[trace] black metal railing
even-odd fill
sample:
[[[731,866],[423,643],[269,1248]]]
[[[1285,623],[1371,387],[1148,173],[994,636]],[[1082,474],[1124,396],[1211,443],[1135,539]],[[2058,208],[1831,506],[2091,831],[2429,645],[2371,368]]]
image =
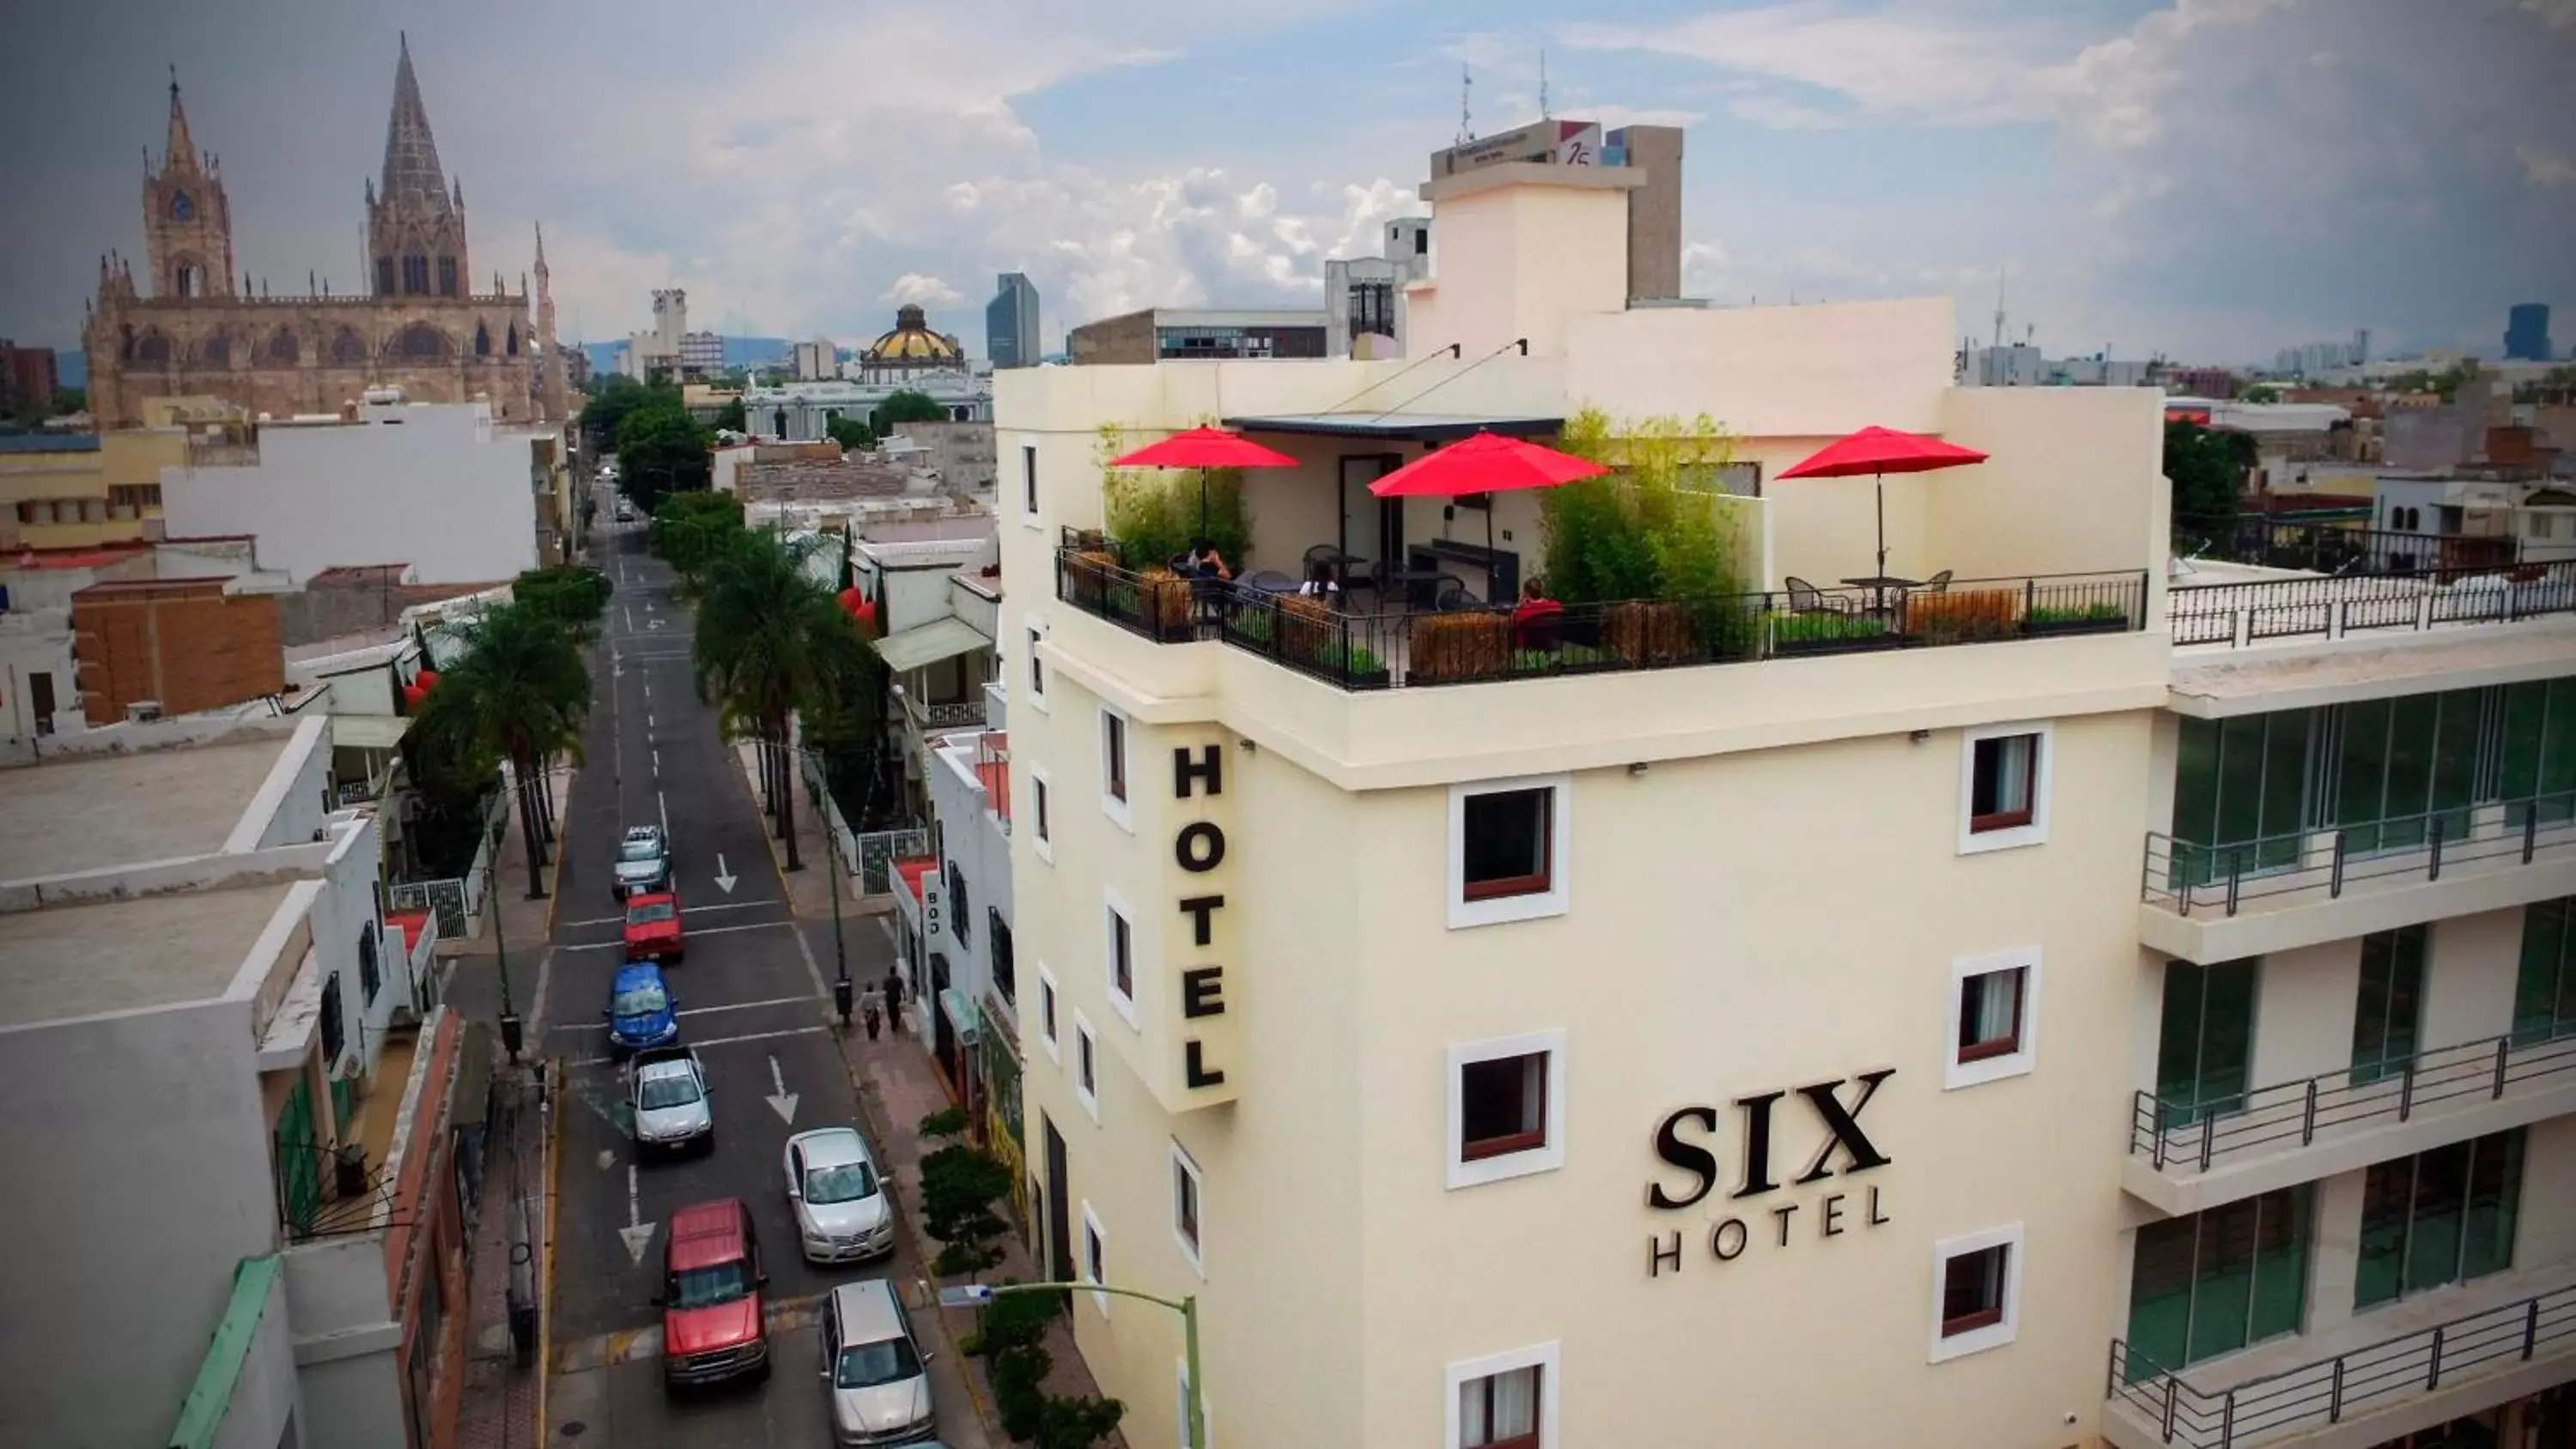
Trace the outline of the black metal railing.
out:
[[[2513,1033],[2401,1056],[2225,1096],[2222,1100],[2162,1097],[2144,1090],[2134,1093],[2127,1149],[2132,1157],[2144,1155],[2159,1174],[2174,1166],[2200,1174],[2229,1157],[2250,1152],[2295,1150],[2364,1124],[2405,1123],[2431,1108],[2501,1101],[2510,1093],[2576,1085],[2576,1035],[2555,1037]]]
[[[2183,556],[2327,574],[2397,574],[2501,568],[2520,561],[2520,540],[2510,537],[2444,536],[2307,521],[2283,521],[2259,514],[2222,518],[2184,515],[2171,521],[2173,550]]]
[[[281,1227],[290,1241],[360,1233],[402,1223],[407,1216],[397,1212],[394,1174],[366,1161],[362,1150],[352,1143],[339,1146],[314,1141],[280,1141],[273,1144],[275,1156],[273,1163]]]
[[[2357,883],[2403,879],[2440,880],[2446,871],[2529,865],[2546,854],[2554,859],[2576,845],[2576,792],[2559,792],[2216,844],[2199,844],[2152,831],[2145,837],[2142,900],[2186,916],[2213,906],[2234,917],[2248,901],[2308,893],[2336,900]]]
[[[2576,613],[2576,559],[2550,563],[2471,568],[2443,568],[2414,573],[2278,579],[2253,582],[2176,585],[2168,592],[2168,614],[2175,644],[2226,644],[2238,647],[2280,638],[2426,629],[2445,624],[2500,623]]]
[[[2162,1366],[2131,1358],[2128,1344],[2115,1340],[2110,1347],[2107,1397],[2137,1409],[2164,1442],[2192,1449],[2227,1449],[2334,1423],[2411,1395],[2436,1391],[2447,1380],[2576,1348],[2576,1287],[2561,1287],[2213,1392],[2193,1387]]]
[[[1349,691],[1484,682],[1895,649],[2142,630],[2148,580],[2144,571],[1955,581],[1942,591],[1845,588],[1569,605],[1549,617],[1517,619],[1511,606],[1477,604],[1449,609],[1348,613],[1319,599],[1130,569],[1109,541],[1094,536],[1058,550],[1058,598],[1157,643],[1218,639]]]

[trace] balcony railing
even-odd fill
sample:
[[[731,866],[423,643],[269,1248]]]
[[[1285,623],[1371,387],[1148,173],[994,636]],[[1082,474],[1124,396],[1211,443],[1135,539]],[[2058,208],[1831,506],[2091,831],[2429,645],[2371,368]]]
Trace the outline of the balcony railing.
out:
[[[2326,574],[2397,574],[2503,568],[2519,561],[2519,539],[2436,535],[2305,522],[2284,522],[2258,514],[2233,518],[2175,517],[2171,529],[2173,547],[2183,556]]]
[[[2256,1152],[2296,1150],[2370,1126],[2404,1123],[2445,1104],[2458,1108],[2576,1083],[2576,1035],[2550,1039],[2511,1033],[2211,1099],[2167,1099],[2146,1091],[2135,1092],[2127,1149],[2132,1157],[2144,1154],[2159,1174],[2177,1165],[2202,1173],[2230,1158]]]
[[[2348,889],[2363,883],[2442,880],[2444,874],[2526,866],[2544,857],[2555,859],[2576,845],[2576,792],[2558,793],[2206,846],[2150,831],[2145,844],[2141,900],[2185,916],[2215,907],[2235,917],[2247,902],[2296,895],[2340,899]]]
[[[2168,610],[2174,644],[2247,646],[2277,639],[2307,637],[2339,638],[2354,634],[2425,630],[2446,625],[2506,623],[2576,613],[2576,559],[2551,563],[2322,578],[2287,578],[2250,582],[2175,586],[2169,591]]]
[[[986,701],[980,696],[968,700],[948,702],[924,702],[905,692],[903,697],[905,709],[917,730],[939,730],[980,727],[985,721]]]
[[[2337,1423],[2409,1395],[2437,1391],[2446,1380],[2531,1359],[2576,1339],[2576,1286],[2538,1294],[2214,1392],[2197,1389],[2146,1361],[2131,1362],[2125,1341],[2111,1344],[2107,1396],[2140,1412],[2165,1442],[2194,1449],[2234,1449]]]
[[[1067,546],[1058,554],[1058,596],[1070,605],[1161,644],[1218,639],[1348,691],[1470,683],[2141,630],[2148,582],[2144,571],[1955,581],[1943,591],[1845,588],[1571,605],[1550,618],[1516,622],[1511,607],[1479,604],[1452,609],[1348,613],[1311,598],[1132,570],[1119,564],[1114,549]]]

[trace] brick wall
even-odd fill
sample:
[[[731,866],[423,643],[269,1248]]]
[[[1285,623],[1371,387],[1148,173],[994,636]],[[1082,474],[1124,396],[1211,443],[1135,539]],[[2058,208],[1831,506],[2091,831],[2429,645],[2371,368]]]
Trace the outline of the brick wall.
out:
[[[82,707],[92,726],[119,722],[132,702],[156,701],[169,716],[240,703],[283,691],[284,681],[278,606],[273,596],[225,594],[223,580],[167,580],[96,584],[72,596],[72,620]]]

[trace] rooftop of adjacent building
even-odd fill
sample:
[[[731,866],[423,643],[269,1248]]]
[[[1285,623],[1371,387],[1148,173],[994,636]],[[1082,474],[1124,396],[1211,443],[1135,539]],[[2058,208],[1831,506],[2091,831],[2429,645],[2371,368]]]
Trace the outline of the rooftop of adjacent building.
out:
[[[0,454],[96,452],[102,448],[101,438],[95,434],[18,433],[0,433]]]
[[[222,850],[244,813],[296,739],[292,725],[279,730],[263,723],[225,728],[203,743],[170,743],[125,750],[43,755],[30,762],[0,768],[0,881],[23,880],[213,853]],[[164,729],[183,737],[191,731]]]
[[[214,999],[225,993],[256,939],[269,927],[297,883],[244,883],[228,888],[0,913],[0,997],[0,1026],[18,1026]]]

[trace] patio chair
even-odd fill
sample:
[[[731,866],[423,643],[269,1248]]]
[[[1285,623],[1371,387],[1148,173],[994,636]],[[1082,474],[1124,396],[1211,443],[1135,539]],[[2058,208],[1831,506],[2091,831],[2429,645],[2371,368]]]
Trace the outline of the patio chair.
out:
[[[1484,601],[1470,590],[1463,581],[1453,577],[1444,577],[1438,585],[1434,597],[1434,610],[1443,612],[1484,607]]]
[[[1925,581],[1920,587],[1922,592],[1934,594],[1947,594],[1953,575],[1954,570],[1944,569]]]
[[[1841,613],[1849,611],[1844,601],[1826,596],[1813,584],[1796,576],[1788,576],[1784,579],[1791,612],[1800,614]]]

